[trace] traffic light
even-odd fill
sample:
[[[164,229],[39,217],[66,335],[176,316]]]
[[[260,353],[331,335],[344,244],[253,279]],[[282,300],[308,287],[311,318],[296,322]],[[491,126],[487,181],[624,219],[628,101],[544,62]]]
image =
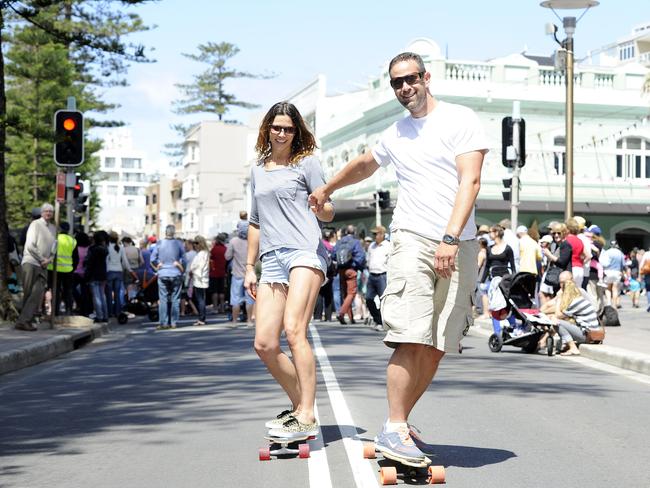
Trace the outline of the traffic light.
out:
[[[502,164],[507,167],[513,167],[514,163],[513,161],[514,157],[512,154],[508,154],[508,147],[513,145],[513,127],[514,123],[512,117],[509,116],[502,119]],[[519,167],[523,167],[525,164],[526,153],[525,148],[525,120],[520,118],[519,123]]]
[[[73,225],[72,232],[73,236],[76,232],[84,230],[83,229],[82,218],[82,214],[75,214],[73,218]]]
[[[387,190],[381,190],[377,192],[378,198],[378,203],[380,208],[382,209],[386,209],[390,208],[390,192]]]
[[[81,165],[84,160],[83,113],[73,110],[60,110],[55,113],[54,120],[55,139],[54,150],[54,158],[55,162],[58,166],[73,167]]]
[[[501,180],[505,189],[502,193],[503,199],[506,201],[511,201],[512,178],[505,178]]]
[[[81,178],[81,175],[77,173],[75,176],[75,183],[73,187],[73,197],[77,199],[80,195],[80,194],[84,193],[84,186],[83,181],[79,178]]]
[[[82,194],[77,197],[76,196],[75,205],[75,209],[74,207],[75,212],[81,214],[85,212],[87,208],[87,203],[88,195],[86,194]]]

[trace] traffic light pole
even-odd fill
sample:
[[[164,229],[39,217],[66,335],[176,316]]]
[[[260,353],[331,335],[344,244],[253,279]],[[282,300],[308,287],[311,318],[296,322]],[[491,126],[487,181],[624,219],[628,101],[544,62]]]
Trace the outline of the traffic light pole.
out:
[[[375,217],[376,223],[374,224],[378,227],[381,226],[381,215],[380,200],[379,189],[375,194],[375,210],[376,212]]]
[[[519,197],[520,177],[520,166],[522,155],[521,156],[520,137],[520,123],[521,119],[519,102],[515,101],[513,104],[513,113],[512,117],[513,121],[512,134],[512,141],[514,148],[514,155],[511,191],[511,229],[516,229],[518,225],[518,209],[520,201]]]

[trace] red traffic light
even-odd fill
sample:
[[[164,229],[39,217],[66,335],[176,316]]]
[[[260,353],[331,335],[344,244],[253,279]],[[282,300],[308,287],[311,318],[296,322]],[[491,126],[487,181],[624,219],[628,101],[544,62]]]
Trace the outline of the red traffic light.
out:
[[[63,122],[63,128],[68,131],[73,131],[76,127],[76,123],[74,119],[70,118],[66,118]]]

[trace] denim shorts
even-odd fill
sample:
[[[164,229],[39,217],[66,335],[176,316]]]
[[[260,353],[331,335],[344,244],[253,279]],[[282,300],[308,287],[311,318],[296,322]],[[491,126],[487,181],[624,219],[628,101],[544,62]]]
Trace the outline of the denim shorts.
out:
[[[289,277],[291,269],[299,266],[312,268],[319,271],[323,274],[324,284],[327,267],[327,263],[324,257],[318,255],[315,251],[311,251],[288,248],[283,247],[266,253],[261,257],[262,265],[262,270],[260,283],[281,283],[287,285],[289,284]]]

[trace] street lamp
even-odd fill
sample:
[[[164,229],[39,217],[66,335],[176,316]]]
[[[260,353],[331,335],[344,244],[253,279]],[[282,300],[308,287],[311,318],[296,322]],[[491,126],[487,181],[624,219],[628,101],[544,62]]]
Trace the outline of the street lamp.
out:
[[[546,0],[539,3],[542,7],[551,9],[562,22],[566,37],[561,43],[556,36],[557,28],[554,24],[547,25],[547,34],[553,34],[555,41],[566,51],[565,70],[566,94],[565,125],[565,220],[573,217],[573,101],[574,69],[574,48],[573,37],[577,23],[591,7],[599,6],[599,1],[593,0]],[[586,9],[579,18],[571,16],[560,18],[554,10],[581,9]]]

